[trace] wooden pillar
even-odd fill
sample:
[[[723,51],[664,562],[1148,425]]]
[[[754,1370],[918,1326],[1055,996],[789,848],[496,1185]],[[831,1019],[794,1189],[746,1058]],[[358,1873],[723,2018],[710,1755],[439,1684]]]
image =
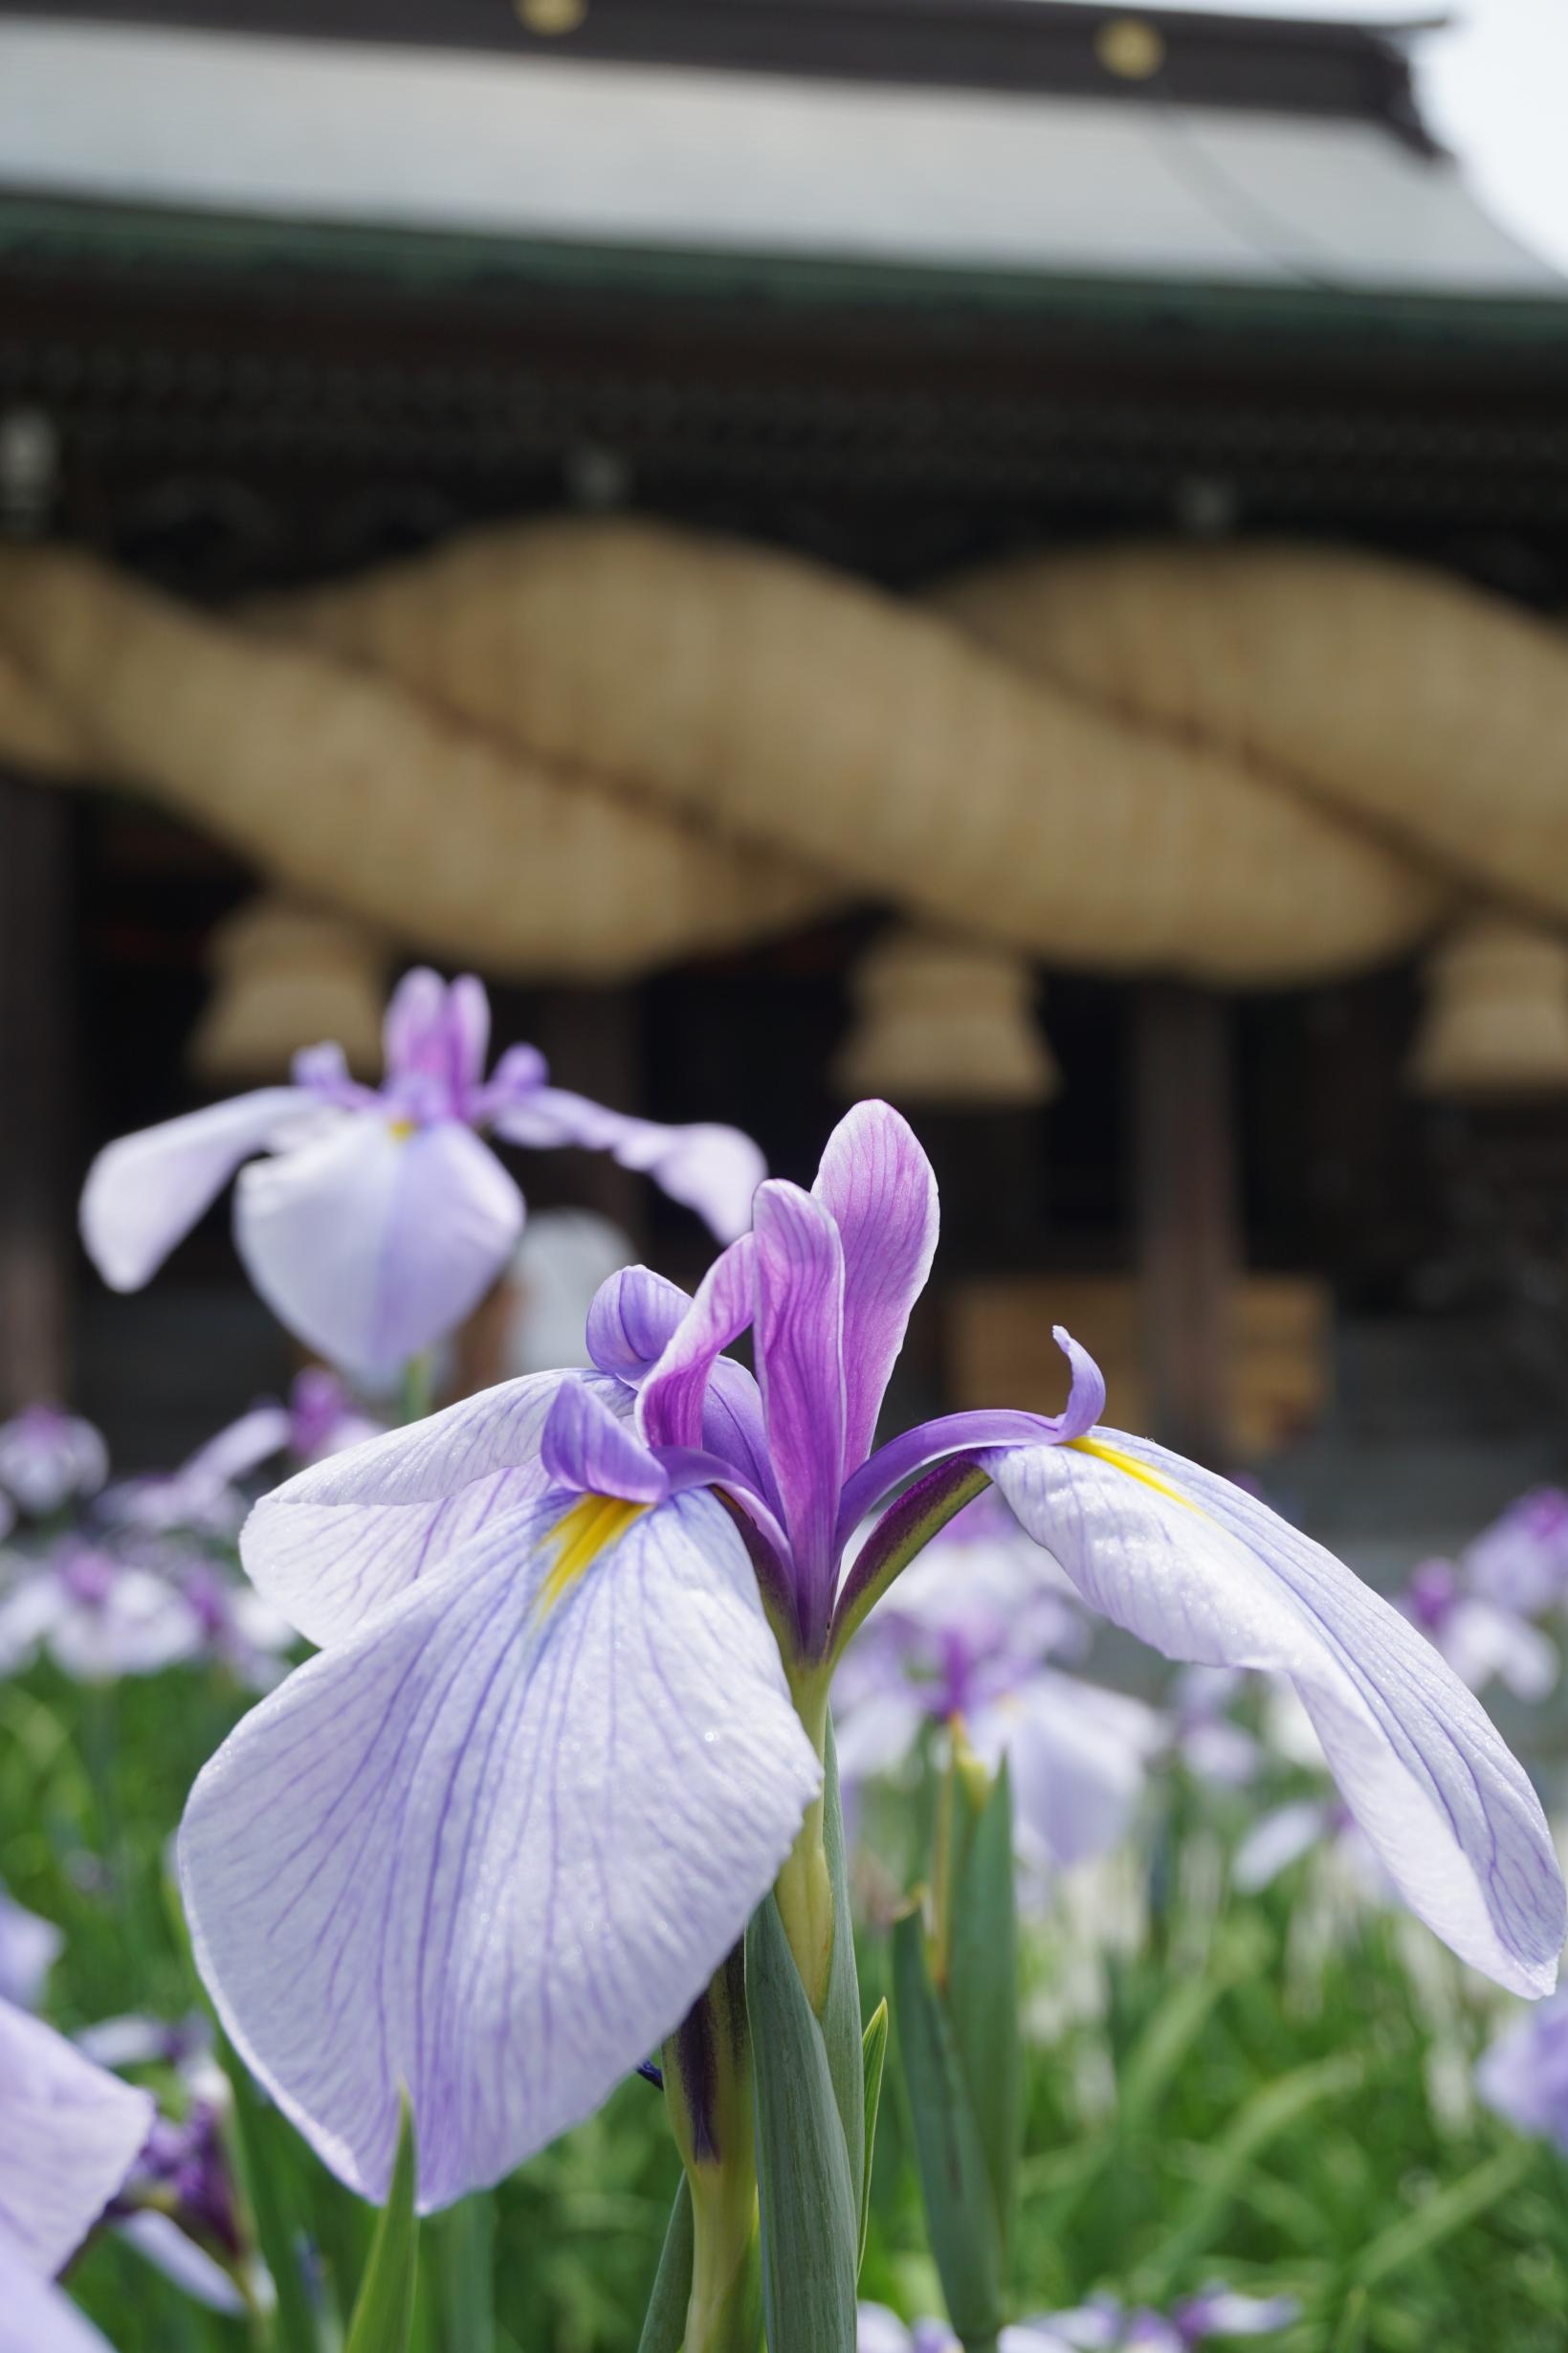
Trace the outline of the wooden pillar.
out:
[[[65,1398],[70,1378],[70,1308],[74,1254],[70,1184],[70,1126],[73,1099],[67,942],[69,918],[68,808],[62,794],[0,773],[0,1408],[9,1410],[33,1399]]]
[[[1219,993],[1176,984],[1149,983],[1138,989],[1135,1010],[1134,1093],[1137,1262],[1144,1345],[1155,1435],[1200,1461],[1223,1468],[1229,1455],[1237,1283],[1243,1261],[1228,1004]]]
[[[548,988],[538,993],[533,1025],[533,1041],[546,1056],[554,1083],[622,1112],[638,1113],[645,1109],[637,998],[631,988],[607,986]],[[563,1199],[607,1217],[642,1248],[646,1230],[647,1180],[622,1167],[605,1153],[549,1155],[550,1165],[533,1170],[541,1199]]]

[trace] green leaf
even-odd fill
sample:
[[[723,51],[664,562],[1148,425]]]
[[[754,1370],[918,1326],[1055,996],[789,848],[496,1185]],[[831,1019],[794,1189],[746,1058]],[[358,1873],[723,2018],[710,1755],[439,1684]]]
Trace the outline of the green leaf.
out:
[[[988,2343],[1002,2325],[1003,2250],[991,2176],[957,2042],[945,2011],[930,1982],[923,1920],[917,1910],[896,1922],[893,1937],[893,1982],[899,2061],[910,2108],[929,2237],[954,2328],[966,2343]]]
[[[1377,2235],[1354,2267],[1355,2281],[1367,2288],[1375,2287],[1419,2254],[1425,2253],[1519,2187],[1538,2159],[1535,2144],[1519,2141],[1424,2201],[1417,2211],[1403,2217]]]
[[[405,2092],[402,2101],[400,2130],[388,2195],[378,2221],[347,2336],[344,2353],[407,2353],[412,2327],[417,2269],[419,2223],[415,2209],[417,2164],[412,2110]]]
[[[692,2286],[694,2253],[694,2227],[690,2184],[683,2173],[667,2228],[660,2261],[639,2340],[638,2353],[681,2353]]]
[[[961,2062],[991,2182],[1004,2264],[1011,2237],[1022,2141],[1022,2056],[1018,2034],[1017,1928],[1012,1845],[1012,1809],[1006,1762],[979,1805],[962,1767],[954,1771],[955,1854],[950,1894],[945,2005]]]
[[[756,2128],[764,2304],[768,2353],[855,2353],[858,2208],[822,2030],[806,1996],[772,1894],[754,1913],[746,1937],[746,1996],[752,2034],[756,2096]]]
[[[866,2028],[863,2042],[863,2074],[865,2127],[864,2150],[859,2205],[859,2263],[863,2265],[869,2222],[871,2186],[878,2112],[889,2031],[889,2010],[886,1996],[879,2003]]]
[[[864,2208],[865,2114],[861,2008],[850,1903],[840,1792],[834,1739],[829,1720],[825,1743],[824,1841],[832,1894],[834,1935],[828,1985],[821,2024],[828,2069],[850,2163],[850,2185],[858,2213]]]
[[[437,2252],[442,2340],[448,2353],[496,2353],[494,2298],[495,2201],[491,2193],[478,2193],[461,2201],[440,2219]]]
[[[277,2112],[263,2104],[244,2064],[219,2028],[216,2048],[232,2094],[233,2131],[242,2193],[254,2224],[256,2241],[277,2292],[273,2342],[289,2353],[321,2353],[323,2340],[318,2313],[308,2293],[301,2263],[303,2233],[288,2195],[289,2166],[276,2143],[287,2129]]]

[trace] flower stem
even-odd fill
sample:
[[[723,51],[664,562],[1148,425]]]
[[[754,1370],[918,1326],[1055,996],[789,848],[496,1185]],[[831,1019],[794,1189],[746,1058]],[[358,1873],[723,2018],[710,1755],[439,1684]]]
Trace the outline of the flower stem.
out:
[[[427,1418],[432,1410],[435,1374],[434,1350],[428,1350],[408,1360],[403,1367],[400,1396],[401,1419],[404,1426]]]
[[[806,1813],[774,1887],[780,1913],[801,1978],[814,2011],[820,2016],[826,2001],[832,1954],[834,1928],[832,1889],[826,1850],[824,1796],[820,1793]],[[797,1711],[820,1760],[825,1759],[829,1676],[819,1668],[790,1678]]]
[[[693,2271],[682,2353],[756,2353],[762,2325],[753,2095],[742,1957],[739,1947],[722,1966],[678,2030],[666,2042],[663,2054],[666,2101],[690,2187],[693,2223]]]

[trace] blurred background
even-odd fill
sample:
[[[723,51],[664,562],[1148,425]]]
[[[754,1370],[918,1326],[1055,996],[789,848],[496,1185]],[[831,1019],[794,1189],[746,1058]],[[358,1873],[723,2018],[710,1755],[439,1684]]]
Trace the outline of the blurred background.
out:
[[[414,960],[484,974],[502,1038],[532,1037],[564,1085],[661,1120],[733,1120],[801,1179],[846,1096],[884,1093],[915,1119],[943,1182],[944,1249],[902,1372],[906,1406],[1057,1403],[1056,1320],[1093,1346],[1110,1376],[1110,1417],[1236,1469],[1370,1569],[1454,1546],[1521,1488],[1568,1468],[1568,173],[1559,147],[1568,34],[1557,0],[1475,0],[1448,24],[1405,9],[1190,12],[1010,0],[59,0],[0,20],[0,1403],[70,1397],[129,1469],[173,1459],[288,1372],[284,1342],[242,1279],[220,1204],[147,1293],[112,1299],[80,1256],[71,1209],[90,1154],[113,1135],[286,1073],[294,1049],[331,1036],[373,1077],[385,988]],[[677,1277],[705,1261],[697,1224],[606,1160],[556,1152],[519,1168],[534,1208],[585,1203]],[[523,1278],[475,1338],[480,1373],[520,1363]]]

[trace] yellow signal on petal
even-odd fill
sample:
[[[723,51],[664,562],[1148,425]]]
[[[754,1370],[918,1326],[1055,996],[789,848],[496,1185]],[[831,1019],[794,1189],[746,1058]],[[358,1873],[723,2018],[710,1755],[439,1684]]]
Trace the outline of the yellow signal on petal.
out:
[[[586,1494],[566,1512],[547,1540],[555,1549],[551,1565],[539,1588],[535,1604],[537,1615],[548,1616],[583,1578],[587,1569],[624,1534],[630,1523],[650,1507],[621,1498]]]
[[[1100,1460],[1183,1508],[1204,1517],[1202,1507],[1170,1481],[1132,1456],[1095,1437],[1085,1435],[1067,1441],[1068,1447]]]

